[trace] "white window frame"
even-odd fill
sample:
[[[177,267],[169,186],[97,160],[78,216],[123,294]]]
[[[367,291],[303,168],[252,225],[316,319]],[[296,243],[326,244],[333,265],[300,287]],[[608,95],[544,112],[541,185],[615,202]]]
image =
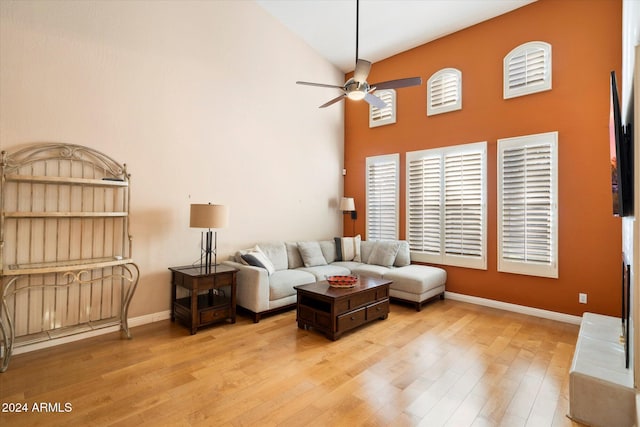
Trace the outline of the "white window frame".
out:
[[[428,80],[427,85],[427,116],[430,116],[462,109],[462,74],[460,70],[453,68],[445,68],[434,73]],[[447,98],[446,100],[436,102],[435,96],[439,97],[436,99]]]
[[[399,153],[385,155],[366,157],[366,240],[397,240],[399,235]],[[389,182],[389,177],[383,177],[384,182],[379,181],[371,174],[376,168],[379,172],[382,168],[386,168],[386,172],[390,172],[394,175]],[[384,190],[391,194],[386,194],[384,202],[379,198],[380,194],[378,190],[371,185],[373,183],[382,184],[388,187]],[[392,227],[391,232],[382,230],[381,225],[382,221],[388,227]],[[391,209],[383,204],[392,204]],[[378,227],[377,231],[374,227]]]
[[[501,139],[498,140],[498,213],[498,271],[519,274],[554,278],[558,278],[558,131],[539,134]],[[527,195],[519,209],[524,211],[520,220],[524,222],[524,230],[521,237],[510,238],[512,247],[519,238],[523,247],[520,259],[515,259],[515,255],[507,256],[506,239],[508,234],[515,235],[519,233],[517,229],[508,230],[508,224],[505,213],[505,183],[505,175],[508,168],[512,174],[516,167],[505,168],[505,153],[510,151],[513,157],[520,151],[523,164],[521,176],[512,178],[512,185],[517,184],[525,187],[525,191],[529,190],[532,196],[535,190],[538,201],[548,191],[548,234],[549,242],[546,248],[549,258],[548,263],[536,260],[536,246],[528,240],[535,237],[536,226],[540,230],[540,203],[529,203]],[[548,175],[544,175],[544,170],[540,168],[540,162],[544,155],[535,147],[541,147],[549,152]],[[540,185],[547,178],[549,182],[546,191],[540,191]],[[534,219],[529,227],[529,215]],[[536,169],[528,169],[536,165]],[[514,182],[519,178],[520,183]],[[527,161],[530,156],[531,160]]]
[[[376,90],[373,95],[378,97],[386,103],[387,107],[380,109],[370,104],[369,119],[369,127],[371,128],[396,123],[396,91],[393,89]]]
[[[410,152],[406,153],[406,235],[410,245],[412,260],[424,262],[487,270],[487,142],[479,142],[448,147]],[[462,157],[473,162],[479,162],[479,166],[473,166],[465,175],[466,180],[475,175],[471,182],[480,180],[479,185],[471,185],[472,194],[471,198],[479,198],[479,211],[472,212],[475,216],[479,215],[477,230],[479,241],[474,246],[479,253],[475,255],[468,254],[464,255],[456,254],[454,241],[447,241],[447,229],[459,227],[459,214],[466,212],[459,207],[463,205],[450,204],[451,208],[448,212],[446,199],[456,194],[446,186],[455,182],[447,182],[446,176],[456,171],[451,161],[457,157]],[[422,214],[428,211],[432,212],[432,217],[426,219]],[[421,161],[425,162],[427,170],[418,166]],[[418,239],[422,244],[422,248],[416,248]],[[430,251],[424,250],[428,246],[432,246]],[[427,228],[424,223],[430,223],[431,227]],[[426,181],[427,187],[423,186]]]
[[[542,41],[532,41],[521,45],[513,49],[503,60],[503,98],[507,99],[527,95],[552,89],[552,48],[550,44]],[[522,84],[514,85],[511,83],[516,73],[523,74],[519,79]]]

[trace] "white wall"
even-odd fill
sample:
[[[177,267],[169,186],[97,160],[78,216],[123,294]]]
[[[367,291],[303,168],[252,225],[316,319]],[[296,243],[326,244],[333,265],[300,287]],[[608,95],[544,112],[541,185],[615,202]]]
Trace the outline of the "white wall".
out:
[[[634,146],[634,215],[622,219],[622,250],[625,257],[625,263],[631,265],[631,274],[633,310],[632,329],[631,333],[632,339],[631,346],[633,350],[635,387],[640,387],[640,325],[640,277],[638,273],[640,269],[640,223],[637,218],[640,211],[640,133],[637,129],[640,123],[637,117],[640,110],[638,106],[638,96],[633,100],[634,77],[638,83],[640,57],[636,57],[637,46],[640,45],[640,0],[623,0],[622,66],[621,105],[625,123],[631,122],[634,111],[633,105],[635,101]]]
[[[65,142],[93,147],[124,163],[132,175],[132,230],[134,237],[134,256],[142,271],[141,281],[130,311],[132,317],[170,309],[169,266],[189,264],[199,257],[200,231],[188,228],[189,203],[221,203],[230,207],[230,226],[218,232],[219,258],[225,258],[235,250],[266,240],[298,240],[328,238],[341,234],[342,218],[335,204],[342,191],[343,145],[343,106],[320,110],[316,108],[332,95],[323,90],[294,85],[297,79],[341,83],[345,76],[286,29],[253,1],[1,1],[0,6],[0,149],[11,151],[22,145],[37,142]]]

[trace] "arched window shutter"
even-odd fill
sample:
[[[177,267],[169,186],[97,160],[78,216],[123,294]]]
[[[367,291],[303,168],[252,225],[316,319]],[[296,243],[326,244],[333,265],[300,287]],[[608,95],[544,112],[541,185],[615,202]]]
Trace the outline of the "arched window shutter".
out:
[[[504,59],[504,99],[526,95],[543,91],[550,90],[552,86],[552,54],[551,45],[544,42],[537,41],[523,44],[517,47],[508,54]]]
[[[396,92],[392,89],[374,91],[375,95],[384,101],[388,105],[384,108],[380,109],[371,105],[370,104],[369,128],[396,123]]]
[[[447,68],[434,73],[429,79],[427,83],[427,115],[429,116],[462,109],[462,76],[459,70],[452,68]]]

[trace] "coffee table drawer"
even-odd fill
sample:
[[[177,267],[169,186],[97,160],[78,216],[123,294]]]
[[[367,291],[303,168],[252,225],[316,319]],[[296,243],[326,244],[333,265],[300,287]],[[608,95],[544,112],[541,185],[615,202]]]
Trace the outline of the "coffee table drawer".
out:
[[[368,304],[374,302],[376,299],[376,290],[371,290],[363,292],[354,294],[347,299],[340,300],[336,304],[336,308],[338,313],[343,313]]]
[[[384,318],[389,312],[389,300],[387,299],[371,305],[366,308],[366,316],[367,320],[370,320],[378,318]]]
[[[351,312],[337,316],[337,332],[340,333],[351,329],[361,325],[365,323],[366,319],[366,308],[362,308]]]

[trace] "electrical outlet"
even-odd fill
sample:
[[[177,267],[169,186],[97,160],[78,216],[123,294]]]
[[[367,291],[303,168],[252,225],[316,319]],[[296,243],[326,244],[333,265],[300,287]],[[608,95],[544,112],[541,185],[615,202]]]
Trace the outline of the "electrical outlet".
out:
[[[587,294],[585,293],[579,293],[579,303],[583,304],[587,304]]]

